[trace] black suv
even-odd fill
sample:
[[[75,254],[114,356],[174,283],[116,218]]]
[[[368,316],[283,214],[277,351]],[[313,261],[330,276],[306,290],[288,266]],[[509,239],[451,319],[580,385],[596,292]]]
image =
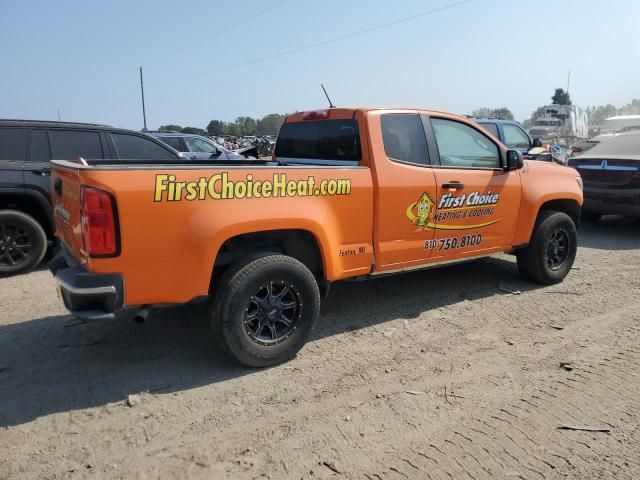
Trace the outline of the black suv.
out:
[[[181,158],[179,153],[156,139],[142,133],[95,124],[62,122],[17,120],[0,120],[0,275],[27,271],[40,263],[46,252],[47,246],[52,244],[54,227],[50,195],[50,159],[74,160],[79,156],[88,159],[147,159],[175,161]]]

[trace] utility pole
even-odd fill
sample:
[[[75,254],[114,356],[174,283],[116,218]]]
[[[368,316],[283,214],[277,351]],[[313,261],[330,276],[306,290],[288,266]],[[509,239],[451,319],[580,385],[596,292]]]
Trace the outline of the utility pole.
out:
[[[570,73],[571,73],[569,69],[568,73],[567,84],[567,94],[569,93],[570,79]]]
[[[140,75],[141,94],[142,102],[143,118],[144,126],[143,131],[147,131],[146,113],[145,104],[144,94],[143,77],[142,67],[141,66],[139,67]]]
[[[59,121],[61,121],[60,110],[61,109],[57,109],[58,122]]]

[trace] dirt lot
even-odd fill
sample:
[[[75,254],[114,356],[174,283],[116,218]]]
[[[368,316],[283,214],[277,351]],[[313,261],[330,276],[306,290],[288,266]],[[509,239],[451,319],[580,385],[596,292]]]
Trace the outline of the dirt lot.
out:
[[[110,322],[81,324],[66,315],[47,270],[0,280],[0,478],[351,478],[384,479],[579,478],[640,479],[640,223],[615,220],[583,227],[576,266],[564,283],[544,289],[520,280],[513,257],[503,256],[458,266],[359,283],[337,284],[326,302],[315,338],[289,363],[266,370],[239,369],[211,350],[203,306],[156,312],[142,325],[125,318]],[[562,425],[610,429],[606,432],[560,430]],[[517,296],[504,290],[521,290]]]

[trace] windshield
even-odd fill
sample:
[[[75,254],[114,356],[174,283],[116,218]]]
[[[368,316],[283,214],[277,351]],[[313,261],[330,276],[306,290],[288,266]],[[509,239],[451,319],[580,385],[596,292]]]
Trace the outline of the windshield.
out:
[[[535,125],[538,126],[556,126],[560,125],[560,121],[556,119],[538,119],[540,120],[536,120]]]

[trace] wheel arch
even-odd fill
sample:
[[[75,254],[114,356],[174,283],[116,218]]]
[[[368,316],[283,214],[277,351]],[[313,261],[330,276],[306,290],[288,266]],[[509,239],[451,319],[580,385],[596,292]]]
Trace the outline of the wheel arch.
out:
[[[0,189],[0,210],[8,209],[21,211],[33,217],[43,228],[49,239],[51,239],[55,230],[53,218],[53,210],[50,203],[42,193],[36,191],[21,189]]]
[[[575,199],[562,198],[564,199],[553,199],[545,202],[540,205],[536,218],[536,226],[541,213],[541,212],[551,210],[565,213],[570,216],[577,228],[580,226],[580,218],[581,206]]]
[[[229,266],[249,256],[264,252],[269,252],[288,255],[304,264],[314,275],[318,281],[325,282],[327,269],[326,259],[323,254],[322,241],[310,231],[305,229],[276,229],[255,231],[237,234],[226,239],[220,246],[216,253],[211,274],[210,291],[216,279],[220,277]]]
[[[581,198],[578,194],[568,193],[564,195],[551,194],[539,199],[536,201],[527,201],[525,197],[520,210],[518,225],[514,237],[513,244],[517,249],[525,247],[531,240],[539,221],[541,212],[552,210],[558,211],[568,214],[578,229],[580,224]]]

